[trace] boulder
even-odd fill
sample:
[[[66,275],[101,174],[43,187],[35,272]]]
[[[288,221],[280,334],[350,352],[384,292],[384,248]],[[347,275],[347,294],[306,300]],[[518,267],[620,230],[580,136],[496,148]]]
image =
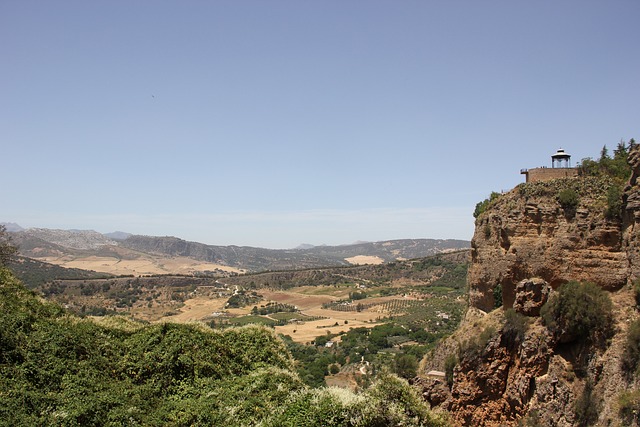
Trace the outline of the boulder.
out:
[[[541,308],[546,302],[551,291],[551,288],[545,280],[538,278],[530,278],[518,282],[515,289],[515,300],[513,306],[515,311],[526,316],[535,317],[539,316]]]

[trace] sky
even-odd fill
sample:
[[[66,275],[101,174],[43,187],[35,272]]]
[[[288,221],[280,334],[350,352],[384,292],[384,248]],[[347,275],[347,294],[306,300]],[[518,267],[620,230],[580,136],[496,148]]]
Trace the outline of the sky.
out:
[[[507,191],[525,180],[520,169],[551,165],[551,155],[560,147],[570,153],[574,164],[631,138],[640,139],[640,45],[640,1],[572,1],[311,0],[69,1],[0,0],[0,222],[14,222],[26,227],[77,229],[177,237],[209,244],[288,248],[304,243],[334,245],[405,238],[472,239],[474,206],[494,191]]]

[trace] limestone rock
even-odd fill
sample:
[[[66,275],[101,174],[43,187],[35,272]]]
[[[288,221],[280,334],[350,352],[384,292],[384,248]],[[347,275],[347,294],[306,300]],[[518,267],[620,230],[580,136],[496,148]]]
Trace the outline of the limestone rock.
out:
[[[548,298],[551,288],[544,279],[535,278],[522,280],[516,285],[515,292],[515,301],[513,307],[516,312],[532,317],[539,316],[541,307],[545,304]]]
[[[589,406],[596,409],[597,418],[592,425],[618,427],[626,425],[620,418],[618,401],[621,391],[640,388],[640,376],[623,372],[621,361],[630,324],[640,318],[631,284],[640,278],[640,148],[636,146],[629,154],[632,176],[623,192],[622,218],[610,219],[605,214],[608,188],[620,184],[604,177],[581,177],[523,184],[493,201],[485,212],[478,216],[472,246],[472,258],[468,278],[470,313],[486,313],[483,318],[470,316],[464,319],[456,332],[427,356],[439,370],[445,355],[458,354],[460,360],[454,370],[453,383],[450,394],[435,383],[423,384],[423,396],[434,405],[450,412],[452,425],[489,427],[533,425],[563,427],[577,427],[584,424],[576,411],[576,403],[584,397],[587,384],[593,385]],[[569,281],[590,281],[611,292],[615,330],[610,338],[600,344],[584,342],[563,343],[548,331],[538,313],[552,290]],[[496,285],[501,287],[503,308],[511,308],[528,317],[521,325],[505,315],[503,310],[494,310]],[[574,190],[579,196],[578,206],[566,211],[558,201],[559,191]],[[480,343],[478,339],[488,330],[496,331],[488,341]],[[475,346],[467,344],[474,339]]]
[[[549,343],[551,338],[546,329],[538,326],[530,328],[524,341],[520,343],[510,341],[503,335],[498,334],[488,342],[481,352],[473,355],[463,355],[459,364],[454,371],[454,384],[451,391],[451,398],[442,401],[441,406],[446,408],[453,416],[454,425],[467,426],[499,426],[514,425],[527,410],[529,401],[536,391],[536,379],[546,371],[551,353]],[[439,404],[433,397],[438,390],[433,386],[423,390],[423,395],[430,398],[431,405]]]
[[[640,223],[635,234],[627,237],[623,221],[607,219],[604,214],[606,203],[606,190],[614,183],[607,178],[597,177],[577,178],[522,184],[511,191],[500,196],[488,210],[477,218],[475,231],[472,243],[472,262],[469,270],[468,281],[470,292],[470,305],[488,312],[494,308],[493,289],[501,284],[504,307],[511,308],[515,301],[516,285],[522,280],[534,277],[542,278],[553,288],[570,281],[592,281],[608,290],[620,289],[628,281],[630,252],[634,253],[640,262],[640,245],[635,243],[640,240]],[[566,216],[557,198],[558,193],[567,188],[575,190],[581,197],[574,216]],[[629,237],[633,239],[634,243],[630,251]]]
[[[422,391],[422,397],[433,406],[439,406],[451,399],[451,393],[447,385],[441,379],[425,378],[419,378],[415,380],[414,385]]]

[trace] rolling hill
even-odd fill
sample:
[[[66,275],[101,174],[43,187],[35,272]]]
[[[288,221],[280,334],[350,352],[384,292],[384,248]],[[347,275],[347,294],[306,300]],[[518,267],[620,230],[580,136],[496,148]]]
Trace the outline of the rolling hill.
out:
[[[378,263],[423,257],[454,250],[469,248],[471,242],[460,240],[425,239],[407,239],[336,246],[304,246],[298,249],[278,250],[244,246],[220,246],[188,241],[175,237],[166,237],[131,235],[122,240],[117,240],[91,230],[56,230],[40,228],[32,228],[11,232],[12,238],[19,247],[20,255],[67,267],[80,268],[115,274],[145,274],[190,273],[219,269],[237,272],[249,271],[282,270],[331,266],[343,266],[362,263]],[[120,233],[118,238],[127,235]]]

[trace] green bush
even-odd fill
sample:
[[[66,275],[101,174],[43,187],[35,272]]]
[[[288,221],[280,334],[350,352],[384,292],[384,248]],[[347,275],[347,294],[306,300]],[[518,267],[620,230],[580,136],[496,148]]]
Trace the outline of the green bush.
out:
[[[628,374],[633,374],[637,372],[638,368],[638,364],[640,361],[640,320],[636,320],[630,324],[621,361],[623,370]]]
[[[306,390],[293,394],[287,404],[264,424],[265,427],[323,427],[327,426],[364,427],[400,426],[415,427],[444,427],[448,425],[445,419],[430,412],[428,406],[415,390],[404,381],[392,375],[383,374],[363,393],[358,395],[344,389],[331,388]]]
[[[394,362],[394,372],[399,376],[403,378],[409,379],[415,377],[417,370],[418,366],[418,362],[415,356],[408,354],[400,354],[396,356]]]
[[[486,348],[489,343],[496,335],[496,329],[492,326],[487,326],[480,334],[469,339],[462,344],[459,349],[459,360],[468,359],[474,359],[484,354]]]
[[[279,411],[292,394],[301,392],[307,389],[298,376],[287,370],[270,367],[258,369],[246,375],[215,380],[207,379],[193,385],[183,385],[179,392],[171,400],[167,399],[157,411],[159,422],[151,425],[204,426],[255,426]]]
[[[359,394],[344,390],[323,388],[311,389],[294,371],[294,363],[283,341],[266,327],[250,326],[213,331],[204,326],[166,323],[146,326],[123,318],[102,318],[99,323],[71,315],[58,306],[45,302],[18,282],[7,269],[0,269],[0,425],[28,425],[95,426],[101,425],[240,426],[400,426],[444,426],[446,421],[429,413],[428,406],[407,382],[389,374],[383,374],[372,387]],[[338,363],[332,355],[311,346],[322,379],[328,365]]]
[[[535,410],[531,410],[526,414],[527,415],[518,421],[517,427],[540,427],[542,424],[540,417],[539,411]]]
[[[488,198],[476,204],[475,209],[473,214],[474,218],[477,218],[489,208],[495,200],[497,200],[501,195],[502,194],[496,192],[492,192]]]
[[[607,207],[605,211],[605,217],[610,220],[620,219],[622,214],[622,193],[620,187],[617,185],[612,185],[607,192]]]
[[[608,293],[595,284],[588,282],[582,283],[570,282],[560,286],[557,293],[553,293],[541,310],[541,316],[545,324],[561,343],[565,343],[577,340],[579,341],[589,339],[594,342],[602,338],[606,338],[612,333],[612,304]]]
[[[453,386],[454,376],[453,377],[455,367],[458,363],[457,357],[453,354],[451,354],[446,357],[445,362],[445,379],[450,389]]]
[[[560,191],[557,196],[557,199],[562,208],[568,213],[572,214],[576,212],[575,211],[579,203],[579,196],[575,189],[567,188]]]
[[[503,303],[502,287],[501,284],[497,284],[493,289],[494,304],[494,308],[497,308],[502,307]]]
[[[508,309],[505,313],[505,323],[502,330],[502,336],[509,342],[515,344],[521,343],[524,339],[525,334],[529,326],[529,323],[527,317],[517,312],[513,309]]]
[[[637,425],[640,420],[640,390],[636,389],[637,390],[626,391],[621,393],[618,398],[619,413],[625,425]]]

